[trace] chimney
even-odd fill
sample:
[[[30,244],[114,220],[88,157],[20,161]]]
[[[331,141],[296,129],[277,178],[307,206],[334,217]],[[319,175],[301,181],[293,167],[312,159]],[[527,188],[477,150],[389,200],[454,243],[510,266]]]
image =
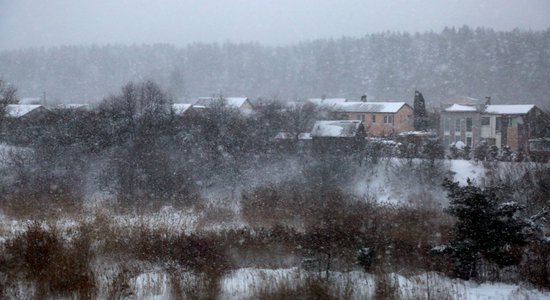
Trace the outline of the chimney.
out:
[[[367,102],[367,95],[365,94],[364,93],[361,97],[361,102]]]
[[[491,105],[491,98],[490,96],[486,96],[485,99],[485,105]]]

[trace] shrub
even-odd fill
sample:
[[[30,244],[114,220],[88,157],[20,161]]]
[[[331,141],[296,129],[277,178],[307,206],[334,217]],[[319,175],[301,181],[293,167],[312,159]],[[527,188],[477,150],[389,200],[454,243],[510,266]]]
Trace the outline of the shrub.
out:
[[[84,236],[76,236],[71,244],[66,242],[55,229],[47,230],[41,227],[39,223],[35,222],[30,224],[25,232],[7,241],[4,260],[4,268],[14,279],[22,275],[24,279],[35,284],[37,295],[69,296],[77,294],[80,298],[91,298],[95,292],[95,284],[94,277],[90,268],[90,250],[89,240]]]

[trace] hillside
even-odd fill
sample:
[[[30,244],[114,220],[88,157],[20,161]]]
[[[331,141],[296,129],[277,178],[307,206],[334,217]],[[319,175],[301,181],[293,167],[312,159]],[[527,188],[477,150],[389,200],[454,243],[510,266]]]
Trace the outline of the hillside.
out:
[[[82,102],[93,103],[114,92],[126,82],[152,79],[178,98],[192,98],[214,94],[245,95],[254,98],[274,98],[284,100],[323,96],[357,98],[364,93],[369,94],[369,100],[412,101],[414,89],[422,91],[428,102],[434,104],[453,95],[466,95],[478,98],[491,95],[495,103],[534,103],[546,108],[550,95],[550,30],[497,32],[489,29],[463,27],[446,29],[439,33],[431,32],[411,34],[390,32],[366,35],[360,38],[347,38],[307,41],[292,46],[270,47],[257,44],[195,44],[180,48],[169,45],[112,45],[70,46],[42,49],[29,49],[0,52],[0,77],[16,85],[22,97],[41,97],[45,91],[49,100],[71,103]]]

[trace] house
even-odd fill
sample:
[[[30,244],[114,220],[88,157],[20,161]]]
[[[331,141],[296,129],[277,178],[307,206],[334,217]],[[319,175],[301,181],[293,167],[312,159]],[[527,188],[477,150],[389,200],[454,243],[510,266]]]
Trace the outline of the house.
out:
[[[544,131],[544,123],[542,120],[547,116],[538,108],[533,104],[521,105],[512,104],[504,105],[494,105],[490,104],[490,98],[486,98],[484,102],[470,97],[470,103],[462,104],[453,104],[445,108],[441,112],[440,123],[440,134],[445,146],[461,141],[466,145],[473,148],[483,139],[490,145],[494,145],[501,149],[504,146],[508,146],[514,151],[519,151],[526,152],[528,149],[528,140],[541,136]]]
[[[226,105],[231,108],[235,108],[239,110],[244,113],[249,113],[253,112],[254,108],[250,101],[248,97],[199,97],[193,106],[193,107],[198,108],[206,108],[214,105],[217,103],[222,102]]]
[[[476,105],[466,104],[453,104],[448,107],[443,109],[440,114],[440,134],[444,145],[447,149],[450,145],[460,141],[464,142],[467,146],[472,147],[480,141],[480,129],[481,117],[480,110],[481,108]]]
[[[11,104],[6,106],[6,117],[13,119],[23,120],[40,119],[51,115],[51,111],[41,105],[21,104]]]
[[[5,122],[3,122],[2,135],[5,140],[13,144],[26,145],[32,142],[36,137],[41,136],[46,128],[45,124],[55,121],[53,117],[55,114],[43,106],[41,105],[19,104],[11,104],[6,106],[5,111]]]
[[[361,122],[370,136],[392,136],[400,133],[414,130],[414,112],[411,106],[403,102],[364,102],[351,102],[337,103],[332,106],[331,110],[336,114],[338,119],[357,120]]]
[[[362,148],[365,144],[365,129],[361,121],[355,120],[335,120],[331,121],[316,121],[310,134],[312,142],[313,151],[320,153],[343,153],[352,154],[362,150]]]
[[[527,151],[528,147],[528,139],[540,136],[543,124],[540,119],[544,114],[541,110],[534,105],[487,105],[481,116],[481,138],[486,140],[500,148],[505,145],[509,146],[514,151]]]

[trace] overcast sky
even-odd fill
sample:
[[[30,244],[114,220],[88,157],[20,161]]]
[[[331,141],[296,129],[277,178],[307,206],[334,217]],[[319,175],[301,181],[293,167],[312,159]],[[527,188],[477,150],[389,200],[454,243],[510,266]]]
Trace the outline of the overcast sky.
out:
[[[460,26],[464,25],[490,27],[498,30],[523,29],[545,29],[550,27],[550,0],[334,0],[149,0],[0,0],[0,49],[12,49],[24,47],[89,44],[124,43],[171,43],[179,46],[194,42],[246,42],[253,41],[269,45],[284,45],[312,39],[347,36],[361,36],[367,33],[386,31],[405,31],[412,32],[432,30],[439,31],[446,26]]]

